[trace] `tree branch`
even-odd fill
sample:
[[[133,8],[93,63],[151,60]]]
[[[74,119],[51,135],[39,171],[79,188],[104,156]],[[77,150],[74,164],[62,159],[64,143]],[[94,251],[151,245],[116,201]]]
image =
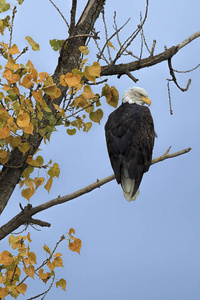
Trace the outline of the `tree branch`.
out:
[[[149,57],[135,61],[129,63],[116,65],[114,64],[110,65],[102,66],[101,76],[121,75],[125,75],[127,73],[127,69],[130,72],[155,65],[164,61],[171,59],[177,52],[195,39],[199,37],[200,37],[200,30],[189,37],[179,44],[175,46],[173,46],[160,53],[156,55],[150,55]]]
[[[75,27],[75,35],[87,35],[68,40],[67,44],[65,48],[60,55],[57,67],[53,75],[53,79],[55,84],[59,84],[61,75],[71,71],[79,66],[81,52],[79,51],[79,47],[85,44],[86,41],[94,26],[94,24],[99,15],[102,8],[106,0],[88,0],[86,7],[78,23]],[[19,181],[22,173],[27,166],[26,160],[28,155],[34,155],[40,144],[43,139],[38,132],[34,132],[30,137],[29,143],[30,147],[29,151],[23,156],[23,154],[17,147],[11,152],[9,160],[2,170],[0,174],[0,215],[7,204],[9,200],[11,195]],[[61,96],[53,102],[59,106],[66,94],[68,87],[64,87],[59,85],[61,92]],[[49,96],[45,94],[44,99],[49,106],[49,107],[53,112],[54,108],[51,100]],[[48,124],[49,121],[45,114],[42,120],[43,124]],[[18,168],[12,168],[16,166],[23,166]],[[52,0],[49,1],[53,4]],[[57,7],[58,13],[59,11]]]
[[[69,194],[65,196],[56,198],[45,203],[37,206],[33,207],[29,204],[17,215],[12,219],[0,228],[0,240],[1,240],[19,227],[24,224],[31,223],[32,218],[31,217],[37,213],[38,213],[56,205],[58,205],[69,201],[79,197],[87,193],[88,193],[97,188],[99,188],[103,185],[115,179],[115,175],[113,174],[101,180],[97,180],[97,181],[73,193]],[[182,155],[189,152],[192,148],[187,148],[174,153],[169,154],[170,148],[172,147],[169,147],[165,153],[159,157],[152,160],[152,165],[159,162],[169,158],[171,158]],[[35,220],[34,224],[40,225],[39,220]],[[46,223],[42,221],[41,221],[44,227]],[[49,223],[47,223],[49,227]]]

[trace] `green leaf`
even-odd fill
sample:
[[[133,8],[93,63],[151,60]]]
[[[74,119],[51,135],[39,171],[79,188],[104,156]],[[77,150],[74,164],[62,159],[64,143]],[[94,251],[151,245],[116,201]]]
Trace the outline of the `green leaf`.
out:
[[[17,0],[19,5],[21,5],[24,1],[25,0]]]
[[[18,144],[18,148],[23,154],[24,156],[25,154],[29,149],[30,147],[30,144],[27,142],[23,143],[19,145]]]
[[[33,51],[39,51],[40,49],[39,44],[36,43],[30,36],[26,36],[25,38],[31,46]]]
[[[103,115],[103,111],[101,109],[97,109],[97,111],[93,112],[92,111],[89,115],[90,119],[94,122],[96,122],[100,124],[100,120],[102,119]]]
[[[10,4],[5,3],[5,0],[1,0],[0,3],[0,13],[3,12],[5,12],[9,10],[10,8]]]
[[[50,40],[49,42],[54,51],[57,51],[61,49],[64,42],[64,40],[52,39],[54,40]]]
[[[67,129],[67,133],[70,135],[74,135],[76,132],[76,128],[72,128],[74,129]]]
[[[84,124],[83,132],[84,130],[84,132],[88,132],[90,130],[92,126],[92,122],[88,122]]]

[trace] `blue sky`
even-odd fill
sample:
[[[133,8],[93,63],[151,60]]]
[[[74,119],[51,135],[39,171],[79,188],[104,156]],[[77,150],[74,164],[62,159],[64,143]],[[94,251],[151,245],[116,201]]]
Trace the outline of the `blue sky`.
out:
[[[66,233],[70,227],[75,228],[77,237],[81,239],[83,244],[80,255],[69,251],[67,243],[62,243],[57,251],[63,253],[64,269],[58,270],[58,279],[63,276],[67,281],[67,293],[54,288],[46,299],[69,299],[106,300],[110,299],[123,300],[178,300],[199,299],[200,289],[200,251],[199,232],[200,228],[199,175],[200,164],[199,159],[199,131],[200,99],[199,92],[200,68],[189,74],[178,74],[177,78],[181,86],[186,86],[188,78],[192,78],[192,83],[188,92],[183,93],[171,83],[172,106],[174,114],[170,116],[166,78],[170,78],[167,62],[132,74],[140,80],[137,85],[146,89],[152,102],[151,110],[158,136],[156,140],[153,157],[161,156],[170,145],[172,153],[191,146],[192,151],[188,154],[153,165],[143,179],[140,189],[140,194],[135,202],[128,203],[124,198],[120,187],[113,181],[94,191],[79,198],[48,210],[36,216],[53,224],[50,229],[43,229],[39,232],[29,229],[32,239],[32,249],[41,252],[38,257],[38,263],[44,258],[42,249],[44,242],[52,249],[62,234]],[[113,108],[103,102],[104,116],[100,125],[94,125],[88,134],[80,132],[71,137],[66,134],[66,128],[61,128],[51,136],[51,144],[40,146],[46,162],[50,159],[60,164],[61,169],[60,179],[55,181],[49,194],[41,189],[33,197],[31,202],[34,206],[52,199],[59,195],[64,196],[107,176],[112,174],[104,136],[104,125]],[[64,40],[67,36],[67,27],[49,1],[33,0],[25,0],[23,5],[18,8],[13,38],[22,48],[26,45],[24,37],[29,35],[40,44],[41,51],[24,54],[24,62],[30,59],[38,70],[53,73],[57,63],[58,54],[51,50],[49,40],[55,38]],[[169,47],[176,45],[195,32],[199,30],[199,15],[200,3],[196,0],[184,1],[174,0],[162,1],[150,0],[149,13],[144,29],[146,39],[151,48],[153,39],[157,40],[155,54],[163,51],[165,45]],[[145,9],[145,1],[108,1],[105,7],[109,33],[112,34],[113,12],[116,11],[119,27],[131,16],[131,20],[120,35],[123,41],[139,23],[139,13]],[[185,70],[195,67],[199,61],[200,38],[182,49],[172,60],[174,69]],[[19,212],[19,202],[26,206],[26,200],[21,198],[21,193],[17,187],[1,219],[1,225]],[[108,84],[115,85],[121,97],[124,91],[134,84],[129,78],[123,76],[119,79],[110,76]],[[33,289],[25,294],[27,298],[43,291],[42,285],[36,280],[28,279]],[[69,21],[70,2],[57,0],[56,3]],[[139,38],[130,50],[138,54],[140,49]],[[78,6],[79,14],[86,1],[79,1]],[[98,20],[97,31],[102,29],[102,21]],[[6,240],[1,243],[1,249],[5,249]],[[100,33],[104,45],[104,35]],[[92,45],[91,52],[96,50]],[[113,45],[117,47],[117,43],[113,41]]]

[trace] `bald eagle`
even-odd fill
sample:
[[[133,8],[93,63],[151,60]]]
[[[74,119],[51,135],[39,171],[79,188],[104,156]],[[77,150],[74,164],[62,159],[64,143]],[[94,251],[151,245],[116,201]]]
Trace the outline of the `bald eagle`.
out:
[[[109,116],[105,126],[105,130],[108,153],[113,170],[118,184],[121,184],[124,196],[127,201],[135,200],[139,192],[139,187],[144,173],[148,171],[151,164],[155,136],[154,125],[152,117],[149,108],[143,105],[145,104],[150,105],[151,101],[148,96],[147,92],[143,89],[138,87],[132,87],[125,92],[122,99],[122,104],[113,112]]]

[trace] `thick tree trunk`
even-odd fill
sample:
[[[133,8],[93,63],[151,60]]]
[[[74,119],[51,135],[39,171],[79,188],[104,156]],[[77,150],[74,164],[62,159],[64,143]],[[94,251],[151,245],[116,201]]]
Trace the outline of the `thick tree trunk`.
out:
[[[17,184],[20,180],[21,175],[24,170],[27,166],[26,161],[28,155],[33,155],[39,146],[42,140],[42,138],[38,133],[34,133],[30,138],[30,148],[28,152],[24,155],[16,148],[11,152],[9,161],[3,168],[0,174],[0,215],[8,203],[8,202]],[[59,83],[60,79],[60,75],[70,72],[73,68],[77,68],[79,64],[80,56],[79,46],[84,45],[86,41],[87,37],[83,36],[75,37],[67,41],[63,51],[62,50],[58,62],[58,64],[54,73],[53,78],[55,83]],[[70,31],[70,35],[73,36],[84,34],[89,34],[93,28],[94,24],[100,13],[103,7],[105,0],[89,0],[76,26],[72,27]],[[68,88],[60,86],[62,93],[60,97],[54,101],[58,104],[60,104]],[[48,97],[49,96],[45,95],[45,101],[48,101]],[[47,120],[43,120],[43,122],[47,122]]]

